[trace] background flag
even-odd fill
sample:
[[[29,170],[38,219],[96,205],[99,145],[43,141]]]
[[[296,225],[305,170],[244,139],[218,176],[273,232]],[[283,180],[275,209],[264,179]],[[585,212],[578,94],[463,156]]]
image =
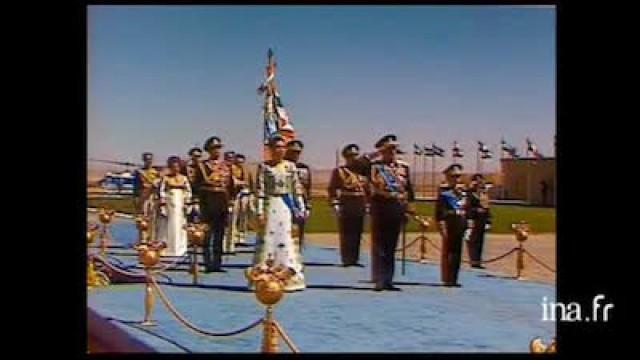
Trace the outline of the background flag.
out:
[[[452,156],[455,158],[461,158],[464,156],[463,151],[459,146],[457,142],[458,141],[454,141],[452,151]]]

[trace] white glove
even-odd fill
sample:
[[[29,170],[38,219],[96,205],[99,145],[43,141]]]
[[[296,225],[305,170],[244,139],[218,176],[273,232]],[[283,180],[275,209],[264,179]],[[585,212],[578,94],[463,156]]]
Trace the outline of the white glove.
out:
[[[472,230],[470,229],[466,229],[463,236],[463,240],[469,242],[471,239],[471,234]]]
[[[491,228],[491,224],[487,223],[486,225],[485,223],[485,230],[490,230]]]
[[[166,206],[162,205],[164,206],[160,206],[160,213],[163,217],[167,217],[167,210]]]
[[[333,206],[334,212],[336,216],[340,216],[340,205],[336,204],[334,205]]]

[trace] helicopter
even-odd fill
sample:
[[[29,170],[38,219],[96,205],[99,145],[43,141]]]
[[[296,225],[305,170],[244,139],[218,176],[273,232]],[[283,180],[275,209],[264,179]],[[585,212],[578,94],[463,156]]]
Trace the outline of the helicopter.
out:
[[[97,162],[117,165],[125,167],[125,170],[121,171],[107,171],[102,178],[96,184],[110,194],[125,195],[132,195],[135,184],[134,183],[135,179],[134,172],[131,168],[141,168],[143,165],[139,163],[134,163],[125,161],[121,161],[101,159],[94,159],[90,158],[88,161],[93,162]],[[167,166],[156,165],[152,165],[158,172],[163,173]]]

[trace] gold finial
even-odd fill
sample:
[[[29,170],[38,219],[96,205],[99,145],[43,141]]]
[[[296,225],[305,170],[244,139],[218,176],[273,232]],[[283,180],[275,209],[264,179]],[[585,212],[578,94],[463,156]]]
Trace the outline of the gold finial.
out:
[[[187,233],[187,237],[189,241],[192,246],[203,246],[206,235],[208,229],[208,225],[204,223],[190,223],[183,226]]]
[[[98,215],[100,222],[104,224],[104,225],[109,224],[112,220],[115,214],[115,210],[107,208],[101,208]]]
[[[149,229],[149,227],[150,223],[148,218],[143,215],[139,215],[135,217],[135,221],[137,229],[140,231],[145,231]]]
[[[154,242],[135,245],[133,248],[139,252],[139,260],[146,268],[150,268],[156,265],[160,260],[160,251],[166,248],[166,243],[162,242],[154,241]]]
[[[98,224],[93,223],[88,225],[87,230],[87,240],[88,244],[92,244],[95,240],[98,234],[99,226]]]
[[[556,340],[554,337],[548,345],[543,343],[542,339],[540,337],[536,337],[531,341],[529,346],[531,354],[532,353],[555,353],[557,352],[556,345]]]
[[[516,240],[521,243],[527,240],[529,235],[530,229],[530,228],[529,224],[525,221],[521,221],[520,223],[515,223],[511,226],[513,231],[514,231],[516,236]]]

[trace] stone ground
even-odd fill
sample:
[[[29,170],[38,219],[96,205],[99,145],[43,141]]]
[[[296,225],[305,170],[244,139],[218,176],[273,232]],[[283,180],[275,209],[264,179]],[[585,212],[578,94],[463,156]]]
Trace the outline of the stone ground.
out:
[[[460,273],[461,288],[446,288],[439,286],[439,268],[437,264],[407,263],[405,276],[400,273],[400,262],[397,263],[396,285],[402,288],[402,292],[373,292],[369,278],[368,253],[363,251],[362,262],[366,268],[343,268],[338,266],[339,256],[335,248],[330,246],[330,235],[311,235],[313,239],[305,249],[305,272],[308,287],[305,291],[287,294],[275,309],[275,316],[302,352],[528,352],[529,341],[538,335],[548,340],[555,335],[555,323],[541,321],[541,304],[543,296],[555,301],[555,284],[534,281],[517,281],[489,271],[465,270]],[[157,277],[164,291],[181,313],[196,325],[211,331],[228,331],[242,327],[261,317],[264,310],[247,288],[242,272],[251,262],[250,247],[238,254],[225,257],[226,273],[202,274],[200,286],[193,286],[185,264],[166,272],[168,278]],[[108,287],[91,290],[88,295],[88,305],[102,315],[109,318],[124,329],[161,352],[258,352],[262,335],[259,327],[234,337],[205,337],[192,332],[176,321],[157,298],[153,315],[158,325],[145,329],[137,324],[143,317],[143,284],[116,284]],[[116,220],[112,226],[113,237],[126,249],[111,249],[109,254],[136,270],[136,256],[130,248],[136,237],[135,225],[129,220]],[[507,238],[491,242],[502,244],[507,251],[511,246]],[[280,349],[287,351],[283,342]]]

